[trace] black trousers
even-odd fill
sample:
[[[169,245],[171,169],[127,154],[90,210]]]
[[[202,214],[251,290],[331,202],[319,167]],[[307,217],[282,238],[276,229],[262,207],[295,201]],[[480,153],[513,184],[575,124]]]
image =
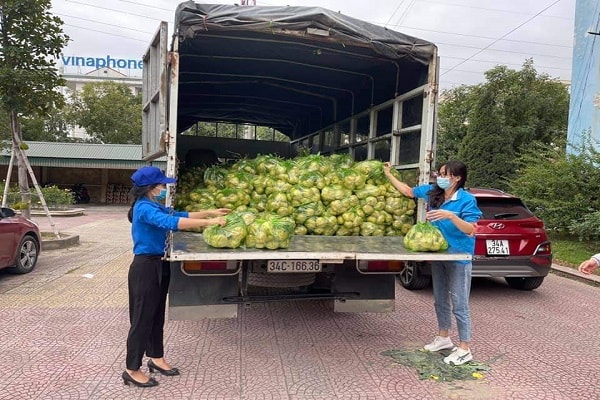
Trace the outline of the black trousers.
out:
[[[142,364],[144,354],[152,358],[159,358],[164,356],[163,337],[163,331],[165,319],[166,300],[170,278],[170,264],[161,260],[161,256],[135,255],[130,267],[128,277],[130,328],[127,340],[126,368],[130,370],[138,370]]]

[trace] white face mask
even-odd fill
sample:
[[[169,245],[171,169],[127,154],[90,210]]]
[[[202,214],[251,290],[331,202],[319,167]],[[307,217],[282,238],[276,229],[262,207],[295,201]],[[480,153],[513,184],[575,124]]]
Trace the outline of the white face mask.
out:
[[[450,179],[449,177],[437,177],[436,182],[439,187],[444,190],[450,187],[451,186]]]

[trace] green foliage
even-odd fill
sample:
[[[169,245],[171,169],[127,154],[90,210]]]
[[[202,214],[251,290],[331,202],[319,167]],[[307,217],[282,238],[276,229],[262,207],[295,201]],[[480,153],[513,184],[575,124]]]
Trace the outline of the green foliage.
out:
[[[581,220],[573,223],[568,227],[571,233],[578,237],[581,240],[596,240],[600,239],[600,211],[596,211],[584,216]]]
[[[518,175],[509,185],[510,191],[521,198],[535,214],[543,220],[548,228],[560,231],[564,231],[584,221],[586,217],[600,210],[600,170],[598,166],[600,162],[600,155],[589,145],[581,146],[575,154],[567,154],[563,145],[549,146],[540,142],[530,143],[529,149],[523,152],[518,160]]]
[[[52,109],[65,103],[62,94],[54,89],[64,84],[64,80],[59,76],[54,62],[60,55],[69,38],[62,31],[62,20],[49,12],[51,5],[51,0],[5,0],[0,3],[0,46],[2,50],[0,54],[0,107],[9,113],[14,112],[20,115],[43,115]]]
[[[477,116],[487,116],[487,118],[474,117],[468,127],[466,135],[459,146],[458,159],[464,162],[468,167],[468,173],[467,182],[469,187],[491,187],[505,190],[504,178],[507,171],[513,170],[514,150],[511,135],[506,133],[499,115],[492,112],[495,100],[492,91],[488,89],[480,89],[481,95],[473,110]]]
[[[48,112],[45,116],[35,116],[23,117],[21,120],[21,128],[23,140],[30,141],[63,142],[72,141],[68,136],[68,125],[63,110],[53,109]]]
[[[552,245],[553,257],[553,261],[561,265],[576,268],[578,267],[580,263],[590,258],[591,255],[598,252],[597,241],[584,241],[578,240],[569,233],[559,234],[551,231],[549,235]],[[595,275],[600,275],[600,269],[595,271]]]
[[[67,114],[67,121],[85,129],[87,134],[93,137],[101,143],[132,144],[141,144],[141,136],[142,117],[141,108],[141,95],[134,95],[126,84],[110,81],[91,83],[84,85],[81,92],[72,93],[72,104]]]
[[[396,349],[381,352],[381,355],[390,357],[397,363],[416,369],[421,380],[430,379],[440,382],[450,382],[458,380],[472,380],[483,379],[485,373],[491,370],[490,364],[502,357],[502,354],[485,363],[471,361],[458,366],[445,364],[442,359],[451,352],[447,350],[443,350],[439,352],[429,352],[422,349],[412,350],[404,350]]]
[[[283,141],[289,142],[290,138],[280,132],[265,126],[257,126],[241,124],[222,123],[212,122],[199,122],[182,133],[185,135],[204,136],[230,138],[234,138],[256,140]]]
[[[437,158],[440,163],[452,159],[458,159],[466,163],[469,169],[468,186],[485,186],[506,189],[509,182],[515,178],[517,165],[516,158],[527,148],[532,141],[538,141],[548,145],[562,141],[566,136],[569,101],[568,88],[545,74],[538,74],[534,68],[532,60],[527,60],[520,71],[511,70],[505,66],[498,66],[486,72],[486,82],[479,85],[459,87],[443,93],[439,109],[438,149]]]
[[[40,188],[45,201],[49,209],[63,209],[67,208],[75,203],[74,195],[70,189],[62,189],[56,186],[49,186]],[[11,185],[7,194],[7,206],[16,209],[21,209],[26,208],[26,204],[22,203],[20,194],[17,185]],[[30,187],[32,208],[42,209],[43,207],[36,190]],[[0,182],[0,200],[3,198],[5,182]]]

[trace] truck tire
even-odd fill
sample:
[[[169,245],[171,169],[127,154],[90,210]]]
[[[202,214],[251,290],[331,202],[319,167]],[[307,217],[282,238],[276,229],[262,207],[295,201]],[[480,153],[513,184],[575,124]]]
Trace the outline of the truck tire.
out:
[[[514,289],[521,290],[532,290],[538,288],[542,284],[545,277],[541,276],[542,277],[504,277],[509,287]]]
[[[307,286],[313,284],[315,280],[315,273],[296,273],[284,274],[254,272],[250,272],[248,276],[248,285],[260,287],[275,287],[279,288]]]
[[[406,289],[411,290],[420,290],[425,288],[429,286],[431,282],[431,277],[427,275],[421,274],[419,267],[419,263],[415,262],[406,262],[403,269],[400,272],[398,276],[402,286]]]

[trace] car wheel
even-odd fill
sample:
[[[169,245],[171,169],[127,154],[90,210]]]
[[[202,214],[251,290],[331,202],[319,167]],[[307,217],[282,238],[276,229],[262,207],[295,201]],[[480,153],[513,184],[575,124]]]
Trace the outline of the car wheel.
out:
[[[36,264],[38,259],[39,249],[39,243],[31,236],[26,236],[22,239],[18,249],[16,262],[15,266],[9,269],[10,272],[18,274],[25,274],[31,272],[34,268]]]
[[[430,276],[421,274],[419,267],[419,263],[413,262],[406,262],[403,269],[399,272],[399,277],[401,284],[405,289],[412,290],[418,290],[423,289],[429,286],[431,281]]]
[[[532,290],[538,288],[543,282],[545,277],[506,277],[505,279],[509,287],[519,290]]]

